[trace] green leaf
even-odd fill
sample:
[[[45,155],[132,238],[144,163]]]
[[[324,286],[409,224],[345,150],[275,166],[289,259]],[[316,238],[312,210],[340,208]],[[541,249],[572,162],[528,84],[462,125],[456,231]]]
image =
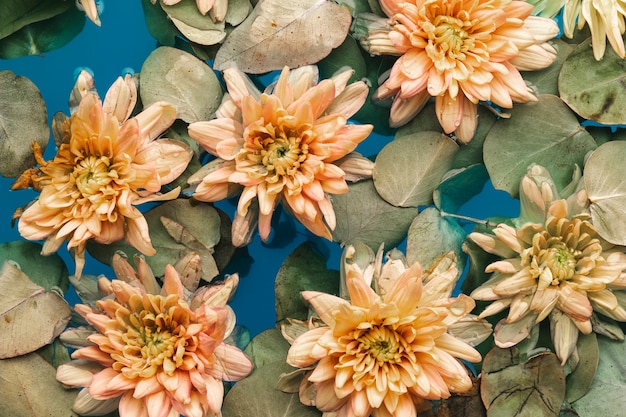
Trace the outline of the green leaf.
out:
[[[284,338],[279,330],[274,328],[263,331],[253,338],[244,351],[253,361],[256,367],[258,368],[267,364],[285,361],[290,345]]]
[[[226,36],[224,21],[215,23],[208,14],[204,15],[199,11],[195,1],[182,1],[170,6],[165,5],[162,1],[160,3],[163,10],[181,33],[189,40],[202,45],[212,45],[222,42]]]
[[[162,100],[169,102],[177,108],[178,117],[188,123],[199,121],[209,120],[220,105],[223,94],[222,88],[213,71],[207,64],[190,54],[175,48],[164,46],[154,50],[144,62],[141,70],[140,83],[140,92],[143,105],[146,107],[155,102]]]
[[[465,232],[454,219],[442,216],[439,210],[433,207],[429,207],[420,213],[413,221],[408,231],[406,256],[409,266],[418,260],[423,267],[428,268],[438,258],[445,253],[451,250],[455,252],[457,261],[457,266],[459,271],[463,271],[465,266],[467,256],[462,250],[462,245],[466,236]]]
[[[337,219],[337,224],[333,233],[333,240],[345,245],[360,242],[367,244],[372,250],[377,251],[380,244],[384,243],[386,248],[390,249],[397,246],[404,238],[411,222],[417,214],[417,209],[393,206],[382,199],[375,189],[372,181],[368,180],[348,185],[350,190],[347,194],[333,195],[333,206]]]
[[[443,175],[450,169],[455,154],[458,150],[458,145],[450,138],[440,133],[431,131],[425,131],[397,138],[385,146],[377,156],[373,174],[373,179],[376,190],[384,200],[395,206],[404,207],[416,207],[420,205],[429,205],[432,201],[432,194],[439,184]]]
[[[162,276],[166,265],[173,264],[180,258],[190,251],[198,252],[201,258],[202,276],[204,280],[209,281],[219,272],[213,256],[213,249],[221,239],[221,217],[213,206],[207,204],[191,202],[191,200],[179,199],[166,202],[150,210],[144,214],[147,222],[153,246],[157,252],[154,256],[144,257],[156,276]],[[91,240],[87,243],[87,249],[94,258],[109,265],[113,255],[116,251],[122,251],[130,257],[141,254],[137,249],[122,241],[104,245]]]
[[[59,289],[63,292],[67,291],[69,287],[69,272],[62,258],[57,253],[45,256],[41,255],[42,245],[35,242],[25,241],[11,241],[0,244],[0,265],[9,260],[14,262],[33,282],[49,291],[55,289]]]
[[[85,23],[85,14],[74,7],[71,7],[64,12],[46,20],[36,22],[28,25],[8,36],[0,40],[0,58],[7,59],[31,55],[39,55],[65,46],[81,32]]]
[[[46,292],[45,289],[31,281],[25,273],[9,262],[4,262],[0,274],[0,318],[0,360],[26,354],[34,351],[49,343],[61,333],[70,320],[71,312],[69,305],[57,292],[52,291]]]
[[[623,370],[624,357],[626,357],[626,345],[622,342],[618,342],[602,337],[598,337],[599,358],[598,367],[594,378],[587,394],[578,400],[572,403],[572,406],[581,417],[607,416],[622,416],[626,407],[626,397],[623,395],[626,390],[626,374]]]
[[[0,175],[7,177],[18,177],[23,171],[36,165],[31,143],[35,140],[44,151],[50,135],[45,104],[39,90],[28,78],[16,75],[10,71],[0,71],[0,129]]]
[[[567,378],[566,401],[572,403],[581,398],[588,392],[597,370],[599,359],[599,349],[596,334],[597,333],[593,332],[589,334],[579,334],[577,344],[577,353],[579,361],[572,373]]]
[[[71,408],[79,391],[64,389],[62,385],[56,381],[56,369],[36,353],[10,359],[0,360],[0,392],[2,392],[2,399],[0,403],[0,415],[15,417],[78,417]]]
[[[296,248],[285,260],[278,271],[275,282],[276,304],[276,313],[277,323],[289,318],[304,320],[308,319],[308,306],[303,300],[300,293],[305,290],[313,290],[333,294],[339,294],[339,272],[326,269],[326,260],[314,251],[309,243],[305,242]]]
[[[367,76],[367,65],[360,48],[355,39],[351,36],[347,36],[341,45],[336,48],[326,57],[317,64],[320,74],[320,78],[329,78],[339,71],[348,67],[353,69],[354,73],[350,80],[352,82],[359,80]]]
[[[2,5],[2,12],[0,15],[0,39],[5,37],[32,23],[44,20],[60,14],[74,6],[71,1],[65,0],[3,0]]]
[[[160,45],[173,47],[176,41],[176,37],[181,35],[168,16],[158,4],[154,4],[149,0],[141,0],[147,28],[151,35],[157,40]]]
[[[282,373],[291,372],[295,369],[283,362],[275,362],[255,369],[250,376],[236,383],[225,398],[222,409],[222,417],[249,417],[253,416],[274,417],[321,417],[322,413],[314,407],[309,407],[301,404],[298,393],[289,394],[276,389],[277,383]]]
[[[588,39],[577,46],[563,63],[559,77],[559,89],[562,100],[583,118],[606,124],[626,124],[626,116],[623,110],[626,105],[626,62],[615,53],[611,47],[607,48],[602,59],[598,61],[595,60],[592,48],[588,45],[592,42]]]
[[[558,79],[561,68],[565,60],[574,49],[572,45],[567,43],[561,39],[555,39],[551,41],[554,45],[557,51],[557,57],[548,67],[542,70],[532,71],[522,71],[521,73],[524,80],[530,83],[531,87],[541,94],[550,94],[559,95]]]
[[[516,348],[502,349],[496,347],[486,355],[483,362],[481,386],[481,396],[486,407],[488,417],[511,417],[540,416],[545,417],[558,416],[565,394],[565,379],[564,372],[556,355],[549,352],[539,354],[530,358],[525,362],[520,362],[519,353]]]
[[[265,0],[258,3],[250,15],[227,37],[215,58],[214,68],[220,71],[235,65],[244,72],[256,74],[282,69],[284,66],[297,67],[318,62],[329,54],[333,48],[338,47],[347,36],[351,21],[350,9],[329,1],[305,0],[292,0],[288,2],[280,0]]]
[[[577,118],[558,97],[550,95],[539,95],[539,102],[520,105],[511,110],[511,119],[499,119],[493,126],[485,139],[483,153],[485,165],[495,188],[506,191],[514,197],[518,196],[520,180],[527,172],[528,167],[533,163],[546,167],[552,175],[558,189],[563,189],[571,180],[575,164],[582,166],[585,155],[596,147],[593,137],[579,124]]]
[[[484,165],[480,164],[476,164],[465,168],[453,170],[445,174],[443,180],[435,191],[433,197],[435,205],[442,211],[448,213],[456,213],[460,207],[481,191],[489,177]]]
[[[50,364],[56,368],[61,365],[70,361],[71,360],[70,355],[66,346],[61,342],[59,338],[57,338],[50,344],[48,344],[37,350],[36,353],[44,359]]]
[[[624,180],[626,173],[626,165],[624,161],[626,154],[626,141],[610,141],[599,147],[590,155],[585,164],[583,178],[586,190],[591,204],[589,208],[594,226],[600,236],[612,243],[620,245],[626,244],[626,225],[622,220],[626,214],[626,184]]]

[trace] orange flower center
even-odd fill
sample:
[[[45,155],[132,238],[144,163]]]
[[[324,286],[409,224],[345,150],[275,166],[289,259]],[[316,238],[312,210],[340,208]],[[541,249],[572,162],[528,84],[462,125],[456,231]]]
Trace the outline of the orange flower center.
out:
[[[161,296],[148,294],[141,297],[133,294],[128,305],[132,310],[117,309],[117,319],[113,322],[117,329],[108,331],[107,335],[113,341],[113,345],[123,345],[121,350],[110,355],[116,362],[112,367],[130,378],[140,377],[145,378],[151,377],[161,370],[168,375],[173,375],[174,371],[183,364],[184,355],[187,350],[197,345],[194,329],[199,330],[201,326],[193,323],[194,319],[192,311],[179,304],[177,295]],[[120,327],[120,322],[125,325]],[[133,312],[132,306],[136,306]]]
[[[314,134],[311,130],[309,125],[304,124],[300,125],[294,117],[286,114],[286,111],[282,110],[282,115],[275,118],[275,122],[267,123],[249,127],[244,150],[236,158],[238,170],[245,172],[256,178],[264,178],[265,183],[283,185],[287,177],[294,179],[309,155],[309,144],[313,140]]]

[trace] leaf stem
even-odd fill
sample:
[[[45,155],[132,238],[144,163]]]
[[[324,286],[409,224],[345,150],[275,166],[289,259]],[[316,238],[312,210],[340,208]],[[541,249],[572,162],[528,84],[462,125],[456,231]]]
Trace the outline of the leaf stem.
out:
[[[450,217],[475,223],[478,224],[484,225],[488,227],[496,227],[497,223],[486,220],[483,220],[467,216],[457,214],[449,213],[442,211],[440,212],[442,217]]]

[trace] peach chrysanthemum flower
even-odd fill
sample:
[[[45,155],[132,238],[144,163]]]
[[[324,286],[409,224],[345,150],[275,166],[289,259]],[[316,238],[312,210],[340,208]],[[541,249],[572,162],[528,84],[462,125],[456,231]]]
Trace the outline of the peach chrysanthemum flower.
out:
[[[474,232],[468,236],[484,250],[503,258],[487,266],[485,272],[491,273],[491,277],[470,294],[474,299],[492,302],[478,317],[490,316],[509,308],[508,315],[495,326],[494,335],[496,345],[503,348],[511,347],[528,337],[533,327],[548,317],[555,352],[564,365],[575,349],[579,332],[587,334],[592,331],[592,313],[598,313],[619,321],[626,321],[626,313],[623,295],[626,288],[626,255],[621,247],[615,247],[600,237],[591,222],[589,214],[579,210],[582,206],[580,199],[586,195],[583,189],[565,199],[558,199],[550,174],[538,184],[528,176],[524,177],[520,188],[522,204],[527,208],[521,213],[528,213],[530,218],[538,219],[537,213],[544,207],[543,220],[528,222],[516,228],[506,224],[499,224],[491,234]],[[535,166],[529,171],[541,175],[542,170]]]
[[[221,287],[203,287],[193,293],[194,287],[186,288],[181,282],[181,274],[171,265],[166,265],[163,288],[160,287],[145,263],[140,263],[138,275],[119,255],[112,263],[120,280],[110,281],[102,276],[97,283],[106,296],[95,302],[95,307],[77,303],[75,310],[95,328],[80,348],[72,353],[73,361],[60,366],[57,371],[57,379],[68,387],[85,387],[79,392],[72,410],[81,415],[104,415],[119,408],[120,417],[177,417],[182,414],[188,417],[220,416],[224,392],[223,381],[237,381],[248,375],[253,369],[252,361],[239,349],[223,342],[234,327],[234,312],[225,304],[234,286],[230,281]]]
[[[178,197],[179,187],[161,195],[161,187],[177,178],[186,168],[192,156],[190,148],[182,142],[166,139],[153,140],[172,124],[176,117],[176,108],[165,102],[154,103],[135,117],[123,121],[117,117],[127,118],[136,101],[136,95],[128,94],[127,85],[121,78],[107,94],[104,108],[96,94],[86,92],[74,114],[61,125],[60,130],[63,138],[56,155],[51,161],[46,162],[39,156],[40,166],[32,176],[32,187],[41,192],[39,196],[21,215],[17,229],[23,237],[30,240],[45,240],[42,254],[54,253],[64,241],[68,240],[68,248],[73,250],[76,263],[76,275],[80,276],[84,263],[85,246],[89,238],[104,244],[124,239],[147,256],[156,253],[151,243],[146,220],[135,205],[150,201],[168,200]],[[122,106],[117,100],[122,96],[126,97]]]
[[[591,32],[593,53],[596,60],[601,60],[604,55],[607,39],[617,55],[622,58],[626,57],[626,52],[622,36],[626,29],[626,1],[622,0],[608,0],[604,1],[582,0],[566,0],[563,13],[563,19],[564,33],[567,37],[572,38],[574,33],[575,28],[581,29],[587,24]]]
[[[558,34],[559,30],[555,22],[547,18],[531,16],[533,6],[523,1],[513,0],[477,0],[473,1],[453,0],[379,0],[383,11],[391,18],[386,28],[373,31],[360,41],[371,54],[400,55],[391,70],[390,77],[376,90],[375,99],[394,97],[390,117],[390,124],[395,127],[404,125],[420,111],[431,96],[435,98],[437,116],[445,133],[455,133],[461,142],[466,143],[472,139],[477,125],[477,102],[490,101],[503,108],[511,108],[514,102],[524,103],[537,100],[518,71],[540,69],[549,66],[556,57],[556,50],[545,42]]]
[[[224,20],[228,9],[228,0],[196,0],[197,7],[200,12],[204,15],[209,14],[211,18],[214,22],[220,22]],[[162,0],[162,4],[167,5],[173,5],[177,4],[182,0]],[[151,0],[152,4],[156,4],[157,0]]]
[[[198,183],[193,196],[198,200],[211,202],[221,200],[237,192],[243,186],[233,226],[233,243],[238,246],[246,243],[255,227],[257,211],[259,234],[264,241],[268,238],[273,211],[280,201],[304,226],[317,235],[331,239],[330,229],[335,228],[335,214],[328,194],[340,194],[349,191],[345,179],[347,172],[337,166],[336,161],[351,153],[369,134],[374,126],[347,124],[347,119],[359,110],[367,97],[368,87],[361,81],[346,86],[352,71],[345,71],[332,78],[317,83],[317,70],[313,67],[305,67],[291,71],[285,67],[276,83],[266,92],[261,94],[244,74],[235,68],[226,69],[223,74],[230,94],[218,110],[216,119],[189,124],[189,134],[208,152],[218,157],[189,179],[190,184]]]
[[[458,276],[454,259],[449,268],[441,272],[437,266],[424,273],[417,262],[408,269],[403,262],[396,262],[377,274],[379,294],[370,287],[369,280],[372,276],[372,268],[364,272],[357,268],[349,268],[346,273],[346,284],[350,301],[333,295],[312,291],[303,291],[302,296],[310,303],[326,326],[314,327],[296,338],[288,352],[287,363],[300,368],[311,367],[300,387],[300,397],[324,412],[324,416],[365,417],[414,416],[430,407],[429,401],[450,397],[452,392],[465,392],[473,386],[466,369],[459,359],[475,362],[482,360],[480,354],[470,345],[453,334],[452,330],[455,325],[459,329],[478,324],[467,316],[475,304],[471,298],[462,294],[455,298],[449,298]],[[472,335],[484,333],[485,325],[478,323],[481,330],[465,332]],[[488,329],[479,342],[490,333]]]

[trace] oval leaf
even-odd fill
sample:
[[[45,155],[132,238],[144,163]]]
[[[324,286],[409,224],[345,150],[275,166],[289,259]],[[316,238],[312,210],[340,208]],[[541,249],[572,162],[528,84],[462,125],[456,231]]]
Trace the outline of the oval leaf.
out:
[[[221,239],[221,218],[216,209],[210,205],[201,203],[192,205],[189,200],[179,199],[166,202],[145,213],[145,217],[149,228],[152,243],[157,252],[154,256],[145,257],[156,276],[162,276],[166,265],[173,264],[189,252],[196,252],[201,256],[202,278],[209,281],[219,273],[213,254],[214,248]],[[102,263],[109,264],[115,251],[122,251],[130,257],[139,254],[138,250],[123,241],[105,245],[90,240],[87,245],[88,252]]]
[[[592,217],[592,221],[601,237],[614,244],[626,245],[626,223],[620,220],[626,216],[626,183],[624,179],[626,175],[626,165],[623,160],[626,156],[626,142],[620,141],[610,141],[599,147],[590,155],[585,164],[583,177],[586,190],[591,204],[589,208]]]
[[[381,197],[394,206],[405,207],[416,207],[420,205],[427,205],[432,202],[433,192],[439,184],[443,175],[451,168],[454,157],[458,149],[458,145],[450,138],[440,133],[432,131],[416,132],[412,135],[405,135],[395,139],[384,147],[376,158],[373,176],[374,184]]]
[[[335,294],[339,294],[339,271],[327,270],[326,265],[326,260],[312,249],[310,243],[305,242],[294,250],[285,260],[278,271],[275,282],[276,304],[276,314],[277,322],[290,318],[304,320],[308,319],[308,306],[303,300],[300,293],[305,290],[312,290]]]
[[[162,100],[169,102],[177,108],[178,117],[188,123],[210,119],[221,103],[223,92],[218,80],[211,68],[205,63],[189,53],[173,48],[164,46],[156,49],[148,57],[142,66],[140,80],[140,92],[142,101],[145,107],[155,102]]]
[[[33,155],[32,142],[36,141],[44,151],[49,139],[49,129],[45,104],[39,90],[28,78],[17,76],[12,71],[0,71],[0,129],[0,175],[7,177],[18,177],[23,171],[36,165],[35,159]]]
[[[71,314],[70,308],[66,301],[56,292],[46,292],[44,288],[34,284],[21,270],[6,261],[0,272],[0,316],[0,359],[10,358],[32,352],[49,343],[62,332],[69,321]]]
[[[602,59],[598,61],[594,59],[593,50],[590,46],[591,39],[589,38],[578,45],[563,63],[559,77],[559,88],[561,99],[583,118],[606,124],[626,124],[626,115],[623,110],[626,105],[626,64],[623,59],[617,56],[611,47],[607,49]]]
[[[0,244],[0,265],[8,260],[15,262],[24,273],[35,283],[43,287],[48,291],[56,288],[64,292],[69,288],[69,274],[66,266],[62,258],[57,253],[45,256],[41,255],[42,245],[35,242],[25,241],[12,241]]]
[[[488,417],[515,417],[530,416],[555,417],[559,415],[561,405],[565,395],[565,379],[564,372],[556,355],[549,352],[539,354],[530,358],[525,362],[520,362],[519,353],[516,348],[502,349],[496,347],[486,355],[483,362],[481,388],[481,396],[486,407]]]
[[[245,349],[244,351],[253,361],[257,368],[273,362],[284,362],[286,358],[290,345],[284,338],[279,330],[274,328],[275,329],[268,329],[255,336]]]
[[[480,164],[476,164],[467,167],[450,171],[444,175],[443,179],[433,194],[434,204],[442,211],[448,213],[456,213],[459,208],[473,197],[480,193],[489,178],[484,165]]]
[[[550,171],[558,189],[563,189],[571,180],[575,163],[582,166],[585,155],[596,147],[593,137],[579,124],[577,118],[558,97],[550,95],[539,95],[539,102],[518,105],[510,111],[511,119],[499,119],[487,134],[483,149],[484,162],[495,188],[506,191],[514,197],[518,196],[520,180],[526,173],[529,166],[534,163],[544,166]]]
[[[182,1],[174,5],[168,6],[161,3],[162,8],[180,32],[189,40],[204,45],[213,45],[222,41],[226,35],[224,22],[214,22],[209,15],[204,15],[199,11],[195,1]]]
[[[78,416],[71,410],[78,391],[64,389],[62,385],[56,381],[56,369],[37,354],[33,353],[27,355],[10,359],[0,360],[0,392],[2,392],[2,400],[0,400],[0,415],[15,417],[74,417]]]
[[[580,416],[622,416],[626,407],[626,396],[623,395],[626,390],[626,373],[624,373],[624,357],[626,357],[626,345],[622,342],[618,342],[602,337],[598,337],[599,358],[598,367],[594,378],[587,394],[580,399],[572,403],[573,407]]]
[[[429,207],[420,213],[413,221],[408,231],[406,257],[409,266],[418,260],[423,267],[429,267],[438,258],[443,254],[452,250],[456,255],[457,266],[459,271],[463,271],[466,261],[467,256],[461,248],[466,236],[465,232],[454,219],[442,216],[440,211],[433,207]]]
[[[347,36],[351,21],[350,10],[331,1],[309,0],[265,0],[259,2],[249,16],[226,39],[216,55],[214,66],[216,70],[223,70],[233,65],[245,72],[257,74],[280,69],[285,66],[297,67],[318,62],[329,54],[332,49],[340,45]]]
[[[225,398],[222,410],[222,417],[249,417],[253,416],[276,417],[321,417],[322,413],[314,407],[309,407],[302,404],[297,393],[291,394],[280,391],[276,387],[281,374],[294,371],[292,367],[283,362],[276,362],[255,369],[251,375],[235,384]]]
[[[334,241],[340,242],[344,245],[359,242],[365,243],[376,252],[382,242],[388,249],[397,246],[405,237],[410,224],[418,211],[414,208],[396,207],[383,200],[376,191],[372,181],[368,180],[348,185],[350,190],[347,194],[334,195],[332,200],[337,219],[337,225],[332,234]]]
[[[569,404],[581,398],[588,392],[594,378],[598,366],[599,358],[599,350],[596,332],[588,334],[579,334],[577,342],[577,350],[579,361],[572,373],[567,378],[566,400]]]

